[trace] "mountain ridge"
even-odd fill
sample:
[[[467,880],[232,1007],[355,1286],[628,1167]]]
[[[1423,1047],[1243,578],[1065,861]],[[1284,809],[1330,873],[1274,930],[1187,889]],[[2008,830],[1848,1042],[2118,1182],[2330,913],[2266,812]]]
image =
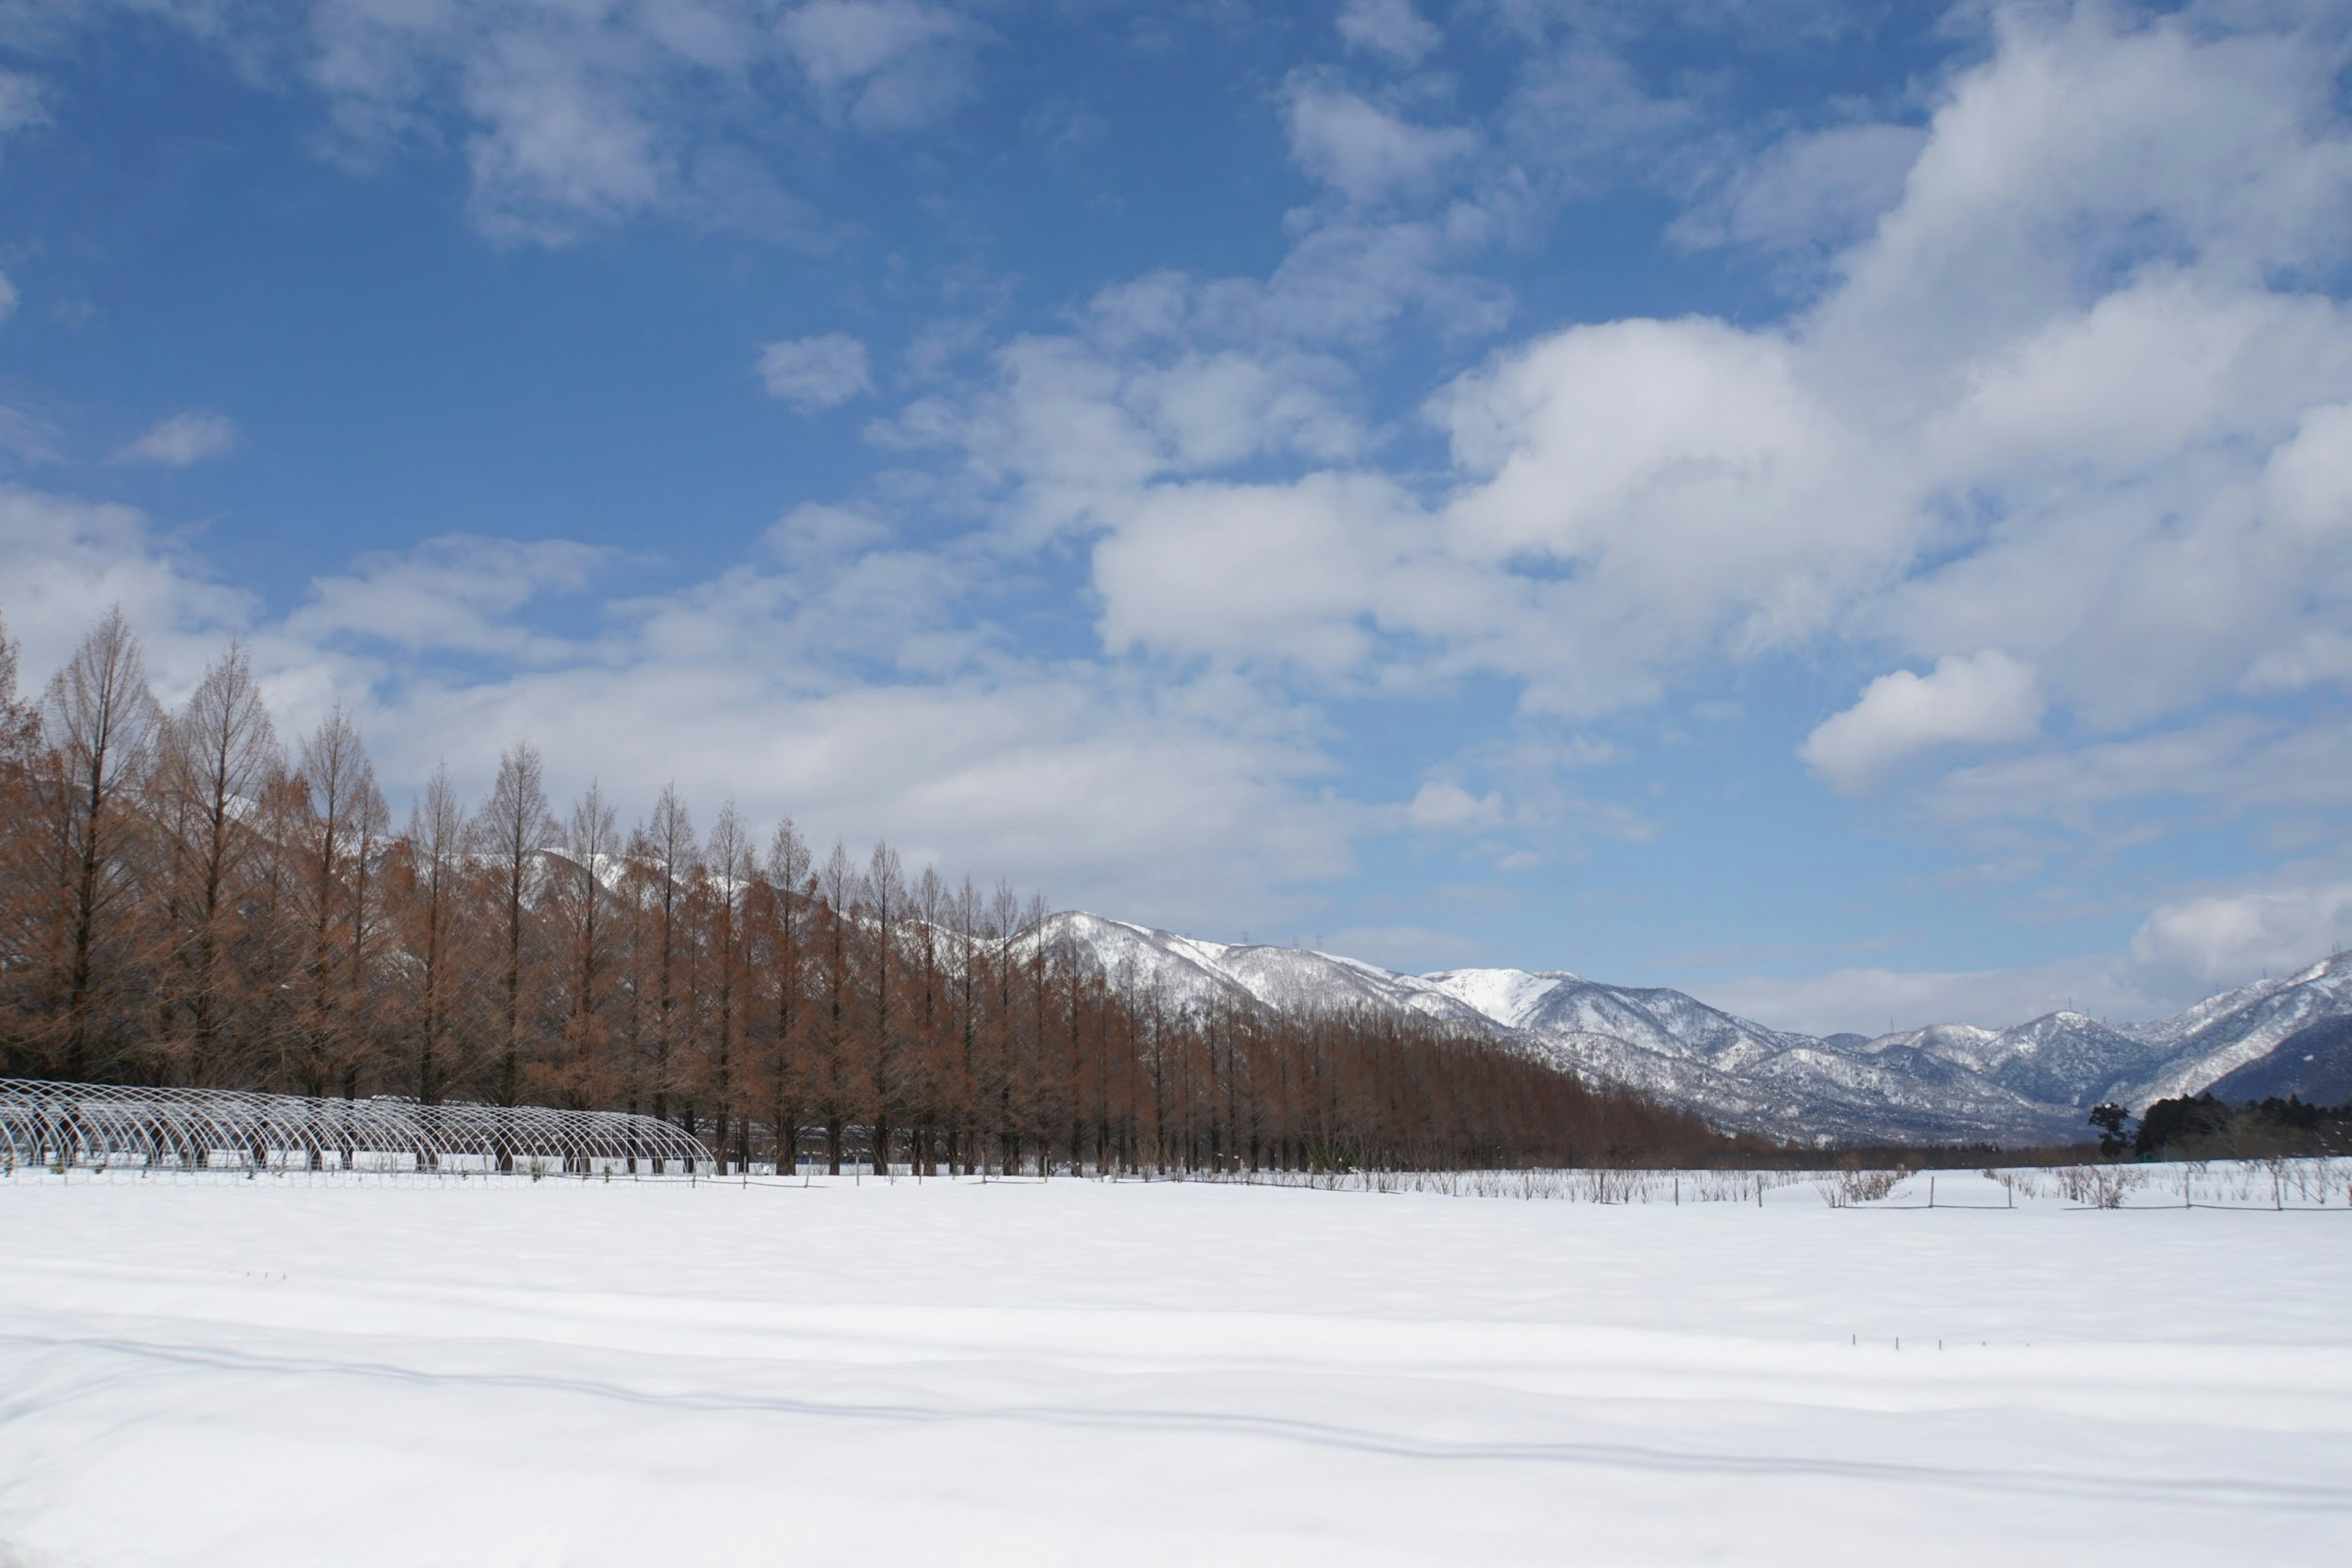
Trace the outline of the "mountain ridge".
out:
[[[1160,988],[1172,1004],[1389,1009],[1504,1036],[1580,1074],[1633,1088],[1697,1112],[1721,1127],[1800,1142],[2072,1142],[2085,1137],[2084,1111],[2109,1098],[2138,1110],[2153,1100],[2199,1091],[2257,1062],[2303,1028],[2352,1012],[2352,957],[2337,954],[2302,972],[2221,993],[2166,1019],[2117,1026],[2064,1009],[2000,1030],[1952,1023],[1872,1037],[1779,1031],[1668,987],[1618,987],[1565,970],[1456,968],[1413,975],[1317,949],[1204,941],[1080,910],[1051,916],[1036,939],[1078,945],[1101,964]]]

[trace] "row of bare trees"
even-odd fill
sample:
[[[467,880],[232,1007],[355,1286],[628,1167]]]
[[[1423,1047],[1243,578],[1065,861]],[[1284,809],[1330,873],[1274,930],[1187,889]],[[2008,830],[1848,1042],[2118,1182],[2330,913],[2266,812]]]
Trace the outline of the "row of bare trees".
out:
[[[1492,1040],[1388,1015],[1285,1015],[1242,1003],[1184,1005],[1098,963],[1036,899],[906,870],[887,844],[858,863],[838,843],[820,859],[787,820],[761,843],[730,805],[701,834],[673,789],[630,829],[595,784],[558,816],[530,744],[509,748],[487,799],[469,808],[443,769],[396,829],[353,724],[339,710],[289,748],[277,735],[243,650],[228,648],[176,713],[151,696],[136,637],[110,613],[35,702],[17,698],[14,648],[0,641],[0,1069],[19,1076],[635,1110],[677,1121],[730,1164],[814,1157],[936,1171],[1487,1165],[1703,1160],[1730,1150],[1695,1119],[1581,1082]]]

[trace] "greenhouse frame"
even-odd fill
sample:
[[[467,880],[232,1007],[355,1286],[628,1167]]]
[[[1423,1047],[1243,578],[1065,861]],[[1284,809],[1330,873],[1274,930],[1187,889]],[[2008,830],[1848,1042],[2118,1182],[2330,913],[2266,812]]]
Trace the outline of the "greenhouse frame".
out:
[[[688,1175],[713,1171],[716,1158],[699,1141],[672,1122],[639,1114],[467,1103],[429,1104],[396,1098],[341,1100],[216,1089],[135,1087],[0,1079],[0,1161],[12,1167],[316,1171],[552,1175]]]

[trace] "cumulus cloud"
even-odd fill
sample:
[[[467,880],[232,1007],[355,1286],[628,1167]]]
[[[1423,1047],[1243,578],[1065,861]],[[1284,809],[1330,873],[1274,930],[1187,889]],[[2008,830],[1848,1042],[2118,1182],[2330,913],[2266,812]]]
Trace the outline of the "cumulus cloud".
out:
[[[579,592],[613,557],[612,551],[563,541],[519,542],[470,536],[447,536],[427,540],[408,550],[364,554],[346,572],[313,581],[305,603],[288,616],[283,628],[290,637],[321,646],[358,639],[409,653],[497,654],[529,662],[545,662],[576,650],[570,643],[537,634],[516,620],[516,612],[545,595]]]
[[[2352,727],[2340,713],[2322,710],[2295,722],[2261,714],[2226,713],[2141,734],[1959,767],[1931,787],[1928,799],[1937,815],[1960,823],[2041,818],[2076,828],[2094,829],[2129,809],[2168,799],[2191,802],[2211,812],[2231,815],[2255,811],[2335,811],[2352,805]]]
[[[930,123],[959,105],[970,93],[969,46],[979,37],[977,27],[950,10],[902,0],[813,0],[788,12],[778,25],[779,35],[821,99],[842,109],[853,123],[867,131],[905,131]]]
[[[1490,791],[1483,795],[1475,795],[1459,784],[1444,779],[1425,782],[1406,807],[1406,818],[1415,828],[1436,831],[1478,830],[1501,825],[1507,814],[1506,805],[1499,792]]]
[[[1823,779],[1856,790],[1930,748],[2033,742],[2045,710],[2065,713],[2074,752],[2231,699],[2352,676],[2352,485],[2337,410],[2352,406],[2352,317],[2295,271],[2347,252],[2339,196],[2352,186],[2352,140],[2328,104],[2326,60],[2287,31],[2236,34],[2090,10],[1999,14],[1990,55],[1940,89],[1924,127],[1849,126],[1784,142],[1741,188],[1743,243],[1847,234],[1818,299],[1777,326],[1640,318],[1570,327],[1498,351],[1428,401],[1452,462],[1433,482],[1405,484],[1379,469],[1347,351],[1412,308],[1490,331],[1509,303],[1461,288],[1445,263],[1470,245],[1447,224],[1317,218],[1265,281],[1153,274],[1096,297],[1074,333],[1016,339],[976,394],[930,396],[877,428],[889,443],[957,447],[1013,537],[1091,532],[1101,632],[1114,649],[1238,667],[1269,662],[1351,689],[1399,689],[1479,670],[1517,681],[1527,710],[1582,720],[1655,700],[1696,673],[1841,637],[1927,672],[1889,677],[1807,744]],[[1364,199],[1440,167],[1461,148],[1321,80],[1292,85],[1294,151]]]
[[[499,242],[562,246],[591,228],[653,212],[782,239],[803,239],[813,220],[755,150],[803,113],[777,84],[780,68],[807,79],[824,112],[862,130],[904,129],[929,121],[965,96],[969,28],[946,11],[888,0],[820,0],[777,15],[767,0],[711,0],[644,5],[397,6],[359,0],[323,0],[308,13],[305,76],[328,103],[335,155],[363,163],[378,163],[409,143],[460,145],[471,174],[471,206],[478,227]],[[262,41],[241,37],[227,47],[261,53]]]
[[[1447,166],[1465,156],[1475,144],[1475,134],[1464,127],[1432,127],[1413,124],[1353,93],[1328,86],[1301,81],[1293,85],[1288,102],[1288,127],[1293,158],[1309,174],[1333,186],[1353,203],[1370,203],[1390,195],[1426,190]]]
[[[1943,1023],[1962,1023],[1996,1030],[2064,1008],[2126,1020],[2169,1012],[2181,999],[2147,987],[2120,955],[2095,954],[2013,968],[1938,972],[1853,967],[1799,979],[1745,977],[1706,981],[1701,988],[1712,1004],[1775,1027],[1822,1035],[1848,1032],[1870,1036]]]
[[[1777,252],[1824,252],[1850,245],[1900,199],[1906,176],[1927,138],[1922,127],[1872,121],[1798,133],[1778,142],[1754,162],[1738,167],[1724,186],[1670,226],[1669,237],[1691,246],[1742,245]]]
[[[1412,606],[1401,600],[1383,605],[1381,585],[1399,582],[1393,557],[1405,543],[1396,527],[1406,502],[1387,482],[1369,478],[1318,475],[1292,486],[1174,485],[1156,489],[1095,552],[1095,579],[1105,606],[1100,625],[1105,642],[1115,650],[1147,645],[1167,651],[1227,658],[1280,659],[1330,677],[1360,666],[1374,643],[1380,610],[1408,616]]]
[[[40,81],[21,72],[0,70],[0,137],[47,121],[46,94]]]
[[[59,460],[62,455],[58,447],[60,433],[53,424],[24,410],[0,404],[0,449],[27,462],[48,462]]]
[[[874,394],[866,347],[860,339],[836,332],[799,339],[772,342],[762,347],[757,367],[769,394],[806,414],[835,407],[855,397]]]
[[[0,572],[10,633],[23,641],[27,679],[46,679],[108,604],[118,602],[144,640],[166,701],[182,700],[230,635],[245,639],[284,730],[305,730],[338,701],[356,712],[389,791],[413,792],[446,757],[466,789],[486,789],[505,743],[527,736],[542,747],[557,794],[600,777],[607,790],[640,809],[673,781],[698,805],[732,798],[757,822],[790,814],[816,838],[890,839],[914,862],[1034,881],[1057,897],[1180,927],[1270,919],[1296,908],[1300,889],[1345,872],[1353,837],[1376,816],[1322,791],[1331,765],[1309,738],[1306,717],[1228,678],[1149,681],[1112,665],[1016,656],[972,617],[971,599],[991,578],[983,559],[896,547],[868,521],[827,508],[796,511],[739,563],[700,581],[632,598],[602,587],[610,552],[567,542],[449,538],[366,557],[313,584],[305,602],[282,618],[215,582],[131,509],[0,487]],[[599,591],[581,632],[556,633],[547,600]],[[1153,854],[1137,856],[1136,823],[1152,824]]]
[[[2263,973],[2287,974],[2343,946],[2352,932],[2352,880],[2337,879],[2316,884],[2255,887],[2168,900],[2152,910],[2133,935],[2130,949],[2133,961],[2168,978],[2178,976],[2204,988],[2241,984]]]
[[[464,101],[480,124],[467,144],[478,221],[497,238],[556,243],[569,237],[579,222],[617,218],[655,205],[669,175],[669,160],[655,120],[631,101],[634,85],[628,75],[597,68],[590,54],[553,46],[538,37],[509,35],[487,41],[464,65]]]
[[[1354,926],[1314,938],[1320,950],[1386,966],[1405,973],[1426,972],[1475,963],[1485,952],[1485,943],[1457,933],[1408,925]]]
[[[1984,57],[1923,94],[1924,124],[1854,123],[1793,134],[1704,199],[1685,237],[1822,256],[1818,295],[1778,324],[1635,319],[1573,326],[1500,349],[1428,401],[1450,462],[1434,475],[1385,473],[1349,353],[1415,308],[1476,331],[1506,320],[1509,300],[1465,287],[1453,264],[1492,238],[1493,211],[1458,198],[1443,221],[1375,221],[1360,205],[1528,157],[1545,82],[1599,148],[1686,132],[1691,106],[1650,98],[1606,58],[1551,58],[1479,146],[1316,77],[1292,81],[1293,155],[1357,205],[1302,219],[1289,257],[1265,280],[1151,275],[1096,297],[1071,332],[1016,339],[974,393],[933,395],[876,429],[889,443],[955,448],[1009,541],[1087,534],[1102,638],[1117,653],[1366,692],[1496,673],[1517,684],[1526,712],[1588,719],[1656,700],[1697,675],[1839,639],[1897,667],[1806,739],[1801,753],[1832,788],[1862,792],[1924,758],[1952,767],[1927,790],[1938,813],[1972,823],[2037,814],[2079,824],[2168,790],[2230,806],[2320,805],[2331,728],[2227,712],[2246,693],[2304,692],[2352,676],[2352,318],[2322,286],[2347,256],[2352,142],[2331,97],[2330,53],[2293,29],[2081,10],[1996,9]]]
[[[63,663],[107,605],[118,605],[150,644],[149,667],[165,689],[192,688],[219,642],[251,626],[257,606],[251,595],[216,582],[194,557],[151,534],[144,517],[133,509],[13,486],[0,486],[0,608],[5,612],[9,635],[22,641],[25,679],[35,686]]]
[[[1960,744],[1996,744],[2028,740],[2037,733],[2046,708],[2031,667],[1995,648],[1967,657],[1945,656],[1925,677],[1902,669],[1876,678],[1865,688],[1856,704],[1816,726],[1800,748],[1801,758],[1835,787],[1851,794],[1868,789],[1923,751]]]
[[[1385,54],[1409,66],[1416,64],[1444,40],[1442,31],[1419,15],[1411,0],[1344,0],[1337,18],[1338,30],[1349,47]]]
[[[164,417],[131,441],[118,448],[109,460],[120,464],[147,464],[180,468],[227,451],[236,445],[240,435],[233,420],[222,415],[191,411]]]
[[[1296,743],[1299,692],[1420,690],[1463,677],[1501,676],[1529,716],[1617,714],[1733,667],[1837,642],[1893,670],[1805,742],[1804,755],[1833,787],[1861,789],[1934,749],[2018,745],[2027,755],[1952,756],[1928,799],[1954,820],[2099,812],[2164,790],[2205,802],[2323,805],[2342,727],[2265,710],[2284,695],[2308,705],[2352,677],[2352,317],[2336,297],[2352,245],[2352,151],[2339,94],[2340,46],[2284,12],[2198,8],[2155,16],[2094,5],[1990,7],[1972,63],[1917,93],[1923,121],[1805,127],[1714,184],[1673,161],[1698,137],[1704,104],[1650,93],[1622,59],[1584,44],[1535,50],[1507,106],[1479,123],[1431,124],[1436,96],[1383,98],[1304,75],[1283,89],[1291,156],[1336,195],[1293,217],[1289,254],[1264,278],[1148,277],[1102,295],[871,426],[878,444],[948,453],[938,490],[989,520],[963,557],[903,550],[852,508],[780,530],[755,558],[692,591],[604,605],[597,633],[558,647],[485,632],[530,618],[530,605],[478,604],[429,636],[516,673],[441,689],[450,704],[618,690],[633,664],[716,679],[728,627],[778,653],[773,713],[824,729],[819,693],[849,664],[916,671],[924,691],[982,692],[1008,720],[1064,740],[1167,727],[1231,743],[1244,794],[1280,813],[1314,749]],[[754,102],[779,59],[823,117],[870,131],[918,124],[968,91],[978,29],[913,0],[819,0],[793,7],[321,8],[316,77],[354,139],[436,135],[453,104],[485,226],[534,238],[677,203],[728,120],[681,104]],[[1693,317],[1576,323],[1496,349],[1427,402],[1444,453],[1391,423],[1364,377],[1401,321],[1423,324],[1457,363],[1511,320],[1511,295],[1465,270],[1549,201],[1633,169],[1694,201],[1682,237],[1820,260],[1788,318],[1762,325]],[[1143,673],[1111,707],[1087,706],[1041,667],[983,675],[988,637],[944,612],[959,575],[1054,546],[1087,564],[1108,668]],[[361,564],[322,589],[294,636],[352,649],[397,622],[397,586],[439,566]],[[772,391],[821,407],[872,390],[860,344],[855,362],[780,358]],[[1356,3],[1339,14],[1349,46],[1410,60],[1428,32],[1410,5]],[[1151,706],[1215,692],[1246,721]],[[826,563],[817,593],[780,565],[794,551]]]

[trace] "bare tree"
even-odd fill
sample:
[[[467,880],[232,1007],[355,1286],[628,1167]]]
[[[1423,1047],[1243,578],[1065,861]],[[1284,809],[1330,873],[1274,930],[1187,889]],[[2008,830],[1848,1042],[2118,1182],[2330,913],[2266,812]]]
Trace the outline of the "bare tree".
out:
[[[605,879],[616,872],[621,847],[614,813],[594,779],[571,812],[562,839],[574,870],[555,889],[555,900],[564,919],[568,957],[564,966],[568,978],[566,1073],[573,1103],[585,1106],[594,1100],[597,1059],[606,1037],[598,1012],[605,992],[608,935],[603,915],[606,899]]]
[[[994,994],[990,1011],[993,1024],[989,1058],[988,1081],[982,1095],[986,1114],[996,1129],[1000,1168],[1009,1175],[1019,1167],[1020,1145],[1013,1103],[1013,1064],[1016,1054],[1014,976],[1016,963],[1013,948],[1019,931],[1019,901],[1012,884],[1001,879],[992,889],[985,917],[986,935]]]
[[[171,931],[166,944],[171,972],[164,989],[188,1024],[182,1069],[191,1082],[207,1084],[221,1071],[220,1035],[243,878],[262,846],[249,821],[283,764],[277,739],[243,647],[235,643],[210,667],[182,712],[162,729],[152,795],[166,863],[162,912]]]
[[[857,877],[845,847],[837,838],[818,877],[820,907],[825,924],[824,983],[827,1002],[819,1054],[820,1109],[824,1124],[828,1173],[839,1174],[847,1113],[845,1057],[846,1005],[851,979],[847,936]]]
[[[348,816],[351,848],[347,911],[348,955],[345,965],[344,1039],[341,1063],[341,1092],[346,1100],[357,1098],[361,1079],[383,1049],[378,962],[385,927],[382,870],[386,856],[391,815],[363,755]]]
[[[501,1105],[517,1105],[523,1051],[526,973],[530,967],[526,915],[536,891],[541,856],[556,829],[544,795],[542,762],[538,749],[526,740],[506,749],[490,795],[475,823],[475,833],[495,878],[501,921],[501,1036],[499,1053],[497,1097]]]
[[[804,1105],[798,1037],[800,991],[803,977],[806,914],[813,888],[810,850],[789,817],[776,827],[768,852],[766,873],[773,901],[771,962],[775,994],[773,1037],[770,1075],[770,1114],[777,1144],[779,1173],[791,1174],[797,1163],[799,1119]]]
[[[36,1016],[33,990],[47,944],[48,889],[53,870],[48,838],[40,826],[41,793],[37,787],[37,709],[18,696],[19,647],[0,622],[0,1074],[17,1072],[19,1055],[31,1057],[26,1026]]]
[[[891,1005],[897,978],[892,968],[907,911],[907,892],[899,856],[885,843],[877,843],[871,855],[864,886],[864,903],[872,926],[873,956],[872,990],[874,1007],[870,1050],[870,1104],[873,1113],[871,1156],[876,1174],[887,1176],[895,1106],[900,1096],[901,1050]]]
[[[152,766],[162,715],[148,686],[142,652],[118,608],[110,609],[49,684],[43,705],[48,824],[58,855],[53,957],[53,1070],[70,1081],[118,1068],[132,1047],[133,1036],[120,1010],[137,995],[145,956],[139,940],[142,819],[135,802]]]
[[[958,1037],[959,1049],[951,1136],[961,1147],[962,1174],[971,1175],[985,1152],[979,1148],[981,1097],[979,1052],[980,1007],[984,931],[982,898],[972,879],[967,874],[956,892],[952,911],[953,930],[957,938]],[[950,1159],[952,1163],[959,1150],[951,1143]]]
[[[739,1165],[748,1161],[748,1118],[737,1104],[738,1045],[749,959],[746,945],[749,924],[746,917],[759,868],[750,837],[731,800],[723,805],[704,847],[704,868],[709,884],[710,961],[713,1009],[710,1054],[716,1123],[714,1143],[725,1162],[731,1131],[737,1142],[733,1158]]]
[[[415,960],[419,979],[416,1094],[424,1103],[436,1104],[455,1065],[445,1047],[459,1000],[459,979],[451,940],[458,917],[468,823],[445,761],[437,766],[422,800],[413,809],[407,833],[410,864],[407,944]]]
[[[927,1176],[935,1173],[941,1081],[948,1075],[941,1045],[942,978],[940,941],[951,904],[945,885],[935,867],[927,865],[915,885],[912,910],[919,929],[919,1012],[911,1099],[915,1112],[915,1157],[917,1173]]]
[[[37,709],[19,698],[21,645],[6,635],[5,619],[0,619],[0,763],[22,763],[38,733]]]
[[[37,725],[13,692],[13,645],[0,636],[0,1043],[7,1069],[96,1077],[194,1077],[258,1088],[409,1089],[426,1101],[559,1091],[584,1109],[653,1094],[657,1115],[714,1106],[716,1151],[731,1163],[752,1157],[763,1108],[780,1164],[794,1159],[802,1117],[821,1119],[833,1170],[854,1141],[881,1171],[904,1148],[925,1175],[937,1166],[1097,1172],[1741,1159],[1758,1152],[1633,1096],[1591,1088],[1491,1038],[1390,1013],[1286,1013],[1241,998],[1188,1008],[1128,965],[1105,966],[1076,922],[1001,884],[990,901],[967,879],[954,894],[928,868],[909,890],[896,853],[879,844],[862,871],[837,843],[820,868],[788,822],[760,861],[731,805],[701,848],[674,789],[621,853],[612,808],[593,786],[562,836],[571,870],[553,854],[535,752],[509,750],[481,826],[472,826],[444,766],[395,837],[351,721],[338,712],[306,741],[296,771],[282,768],[241,649],[215,661],[184,714],[161,721],[139,675],[136,643],[113,616],[48,688]],[[532,1041],[560,1016],[569,1019],[559,1079]]]
[[[679,968],[689,935],[685,923],[685,902],[699,855],[689,814],[673,785],[664,785],[651,818],[638,835],[637,852],[654,878],[657,938],[653,1112],[658,1118],[667,1117],[674,1051],[679,1037],[682,1004],[689,1001],[680,984]]]
[[[338,705],[301,743],[297,774],[310,812],[302,880],[309,951],[304,965],[309,1001],[300,1076],[305,1093],[322,1094],[352,1047],[341,1010],[352,998],[352,988],[344,973],[354,865],[359,851],[360,821],[374,791],[373,777],[356,727]]]

